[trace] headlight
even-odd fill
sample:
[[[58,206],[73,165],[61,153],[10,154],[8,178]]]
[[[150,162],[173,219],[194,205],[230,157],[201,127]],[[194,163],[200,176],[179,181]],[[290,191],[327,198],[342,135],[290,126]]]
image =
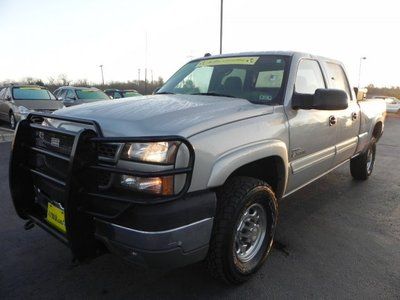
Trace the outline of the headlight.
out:
[[[121,154],[121,159],[137,161],[146,162],[158,163],[165,164],[174,164],[176,155],[180,142],[171,141],[173,142],[160,142],[138,143],[128,143],[125,145]]]
[[[164,195],[172,195],[174,191],[173,188],[173,182],[174,184],[173,176],[157,177],[146,177],[148,178],[126,175],[122,175],[120,183],[123,187],[136,191],[148,192],[148,193]]]
[[[19,106],[18,109],[19,113],[24,114],[28,114],[32,111],[31,110],[23,106]]]

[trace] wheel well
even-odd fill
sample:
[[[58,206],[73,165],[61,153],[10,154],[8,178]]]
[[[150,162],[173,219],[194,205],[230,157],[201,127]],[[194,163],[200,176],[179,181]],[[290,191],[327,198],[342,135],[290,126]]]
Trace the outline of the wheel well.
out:
[[[255,161],[247,164],[240,167],[231,174],[228,179],[235,176],[246,176],[256,178],[264,181],[268,183],[274,191],[278,199],[282,196],[284,187],[285,177],[285,169],[283,160],[278,156],[272,156]]]
[[[372,136],[377,139],[379,139],[380,138],[382,134],[382,130],[383,126],[382,122],[378,122],[375,126],[373,130]]]

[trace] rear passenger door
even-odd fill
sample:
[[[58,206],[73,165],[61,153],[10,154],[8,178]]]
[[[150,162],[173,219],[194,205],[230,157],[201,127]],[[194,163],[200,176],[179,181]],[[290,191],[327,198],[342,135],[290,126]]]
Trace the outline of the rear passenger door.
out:
[[[326,62],[324,63],[327,75],[328,87],[334,89],[339,89],[345,91],[348,97],[348,108],[344,110],[336,111],[335,116],[337,120],[337,124],[338,130],[336,144],[336,154],[334,162],[334,165],[337,165],[351,157],[355,153],[358,142],[358,136],[360,129],[360,108],[352,92],[345,72],[343,68],[340,64],[332,62]]]
[[[320,110],[312,109],[294,109],[291,107],[286,107],[289,125],[289,157],[291,173],[288,183],[287,189],[288,193],[305,184],[332,168],[335,152],[335,146],[337,130],[337,126],[330,126],[330,119],[335,111]],[[314,94],[316,89],[326,88],[326,84],[320,64],[317,60],[309,59],[302,59],[299,63],[296,76],[294,91],[299,94]]]

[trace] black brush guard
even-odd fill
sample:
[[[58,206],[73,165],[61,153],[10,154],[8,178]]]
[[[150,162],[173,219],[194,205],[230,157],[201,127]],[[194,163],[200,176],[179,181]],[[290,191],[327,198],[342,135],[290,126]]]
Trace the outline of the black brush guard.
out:
[[[30,220],[66,244],[71,250],[74,258],[82,260],[96,256],[101,248],[101,244],[94,238],[95,227],[94,218],[102,219],[111,222],[129,209],[134,209],[134,205],[150,205],[180,198],[186,193],[190,185],[194,162],[194,150],[190,143],[181,136],[125,137],[104,137],[99,125],[96,121],[37,113],[30,115],[18,124],[13,142],[10,162],[9,179],[10,189],[14,205],[18,215],[23,219]],[[177,168],[156,172],[142,172],[118,168],[113,164],[100,161],[97,151],[97,145],[106,143],[151,142],[178,141],[185,145],[189,151],[189,165],[185,168]],[[154,177],[186,174],[185,184],[178,194],[171,196],[161,196],[149,195],[131,192],[123,194],[101,190],[98,185],[97,177],[100,172],[110,174],[123,174],[142,177]],[[64,207],[66,234],[59,231],[47,223],[44,206],[39,204],[54,200],[44,193],[46,189],[52,192],[53,197]],[[70,138],[73,142],[69,155],[43,147],[39,147],[34,143],[38,132]],[[47,119],[58,120],[91,128],[84,128],[77,132],[42,125],[42,121]],[[40,159],[50,160],[55,164],[63,163],[65,167],[60,170],[61,177],[36,167],[35,162]]]

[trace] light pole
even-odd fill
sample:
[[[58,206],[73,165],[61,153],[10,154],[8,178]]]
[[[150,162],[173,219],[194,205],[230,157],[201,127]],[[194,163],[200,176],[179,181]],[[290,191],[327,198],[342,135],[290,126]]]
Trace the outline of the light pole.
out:
[[[367,59],[365,58],[367,57],[360,57],[359,67],[359,71],[358,86],[358,90],[360,87],[361,73],[362,65],[362,61]]]
[[[103,87],[104,85],[104,78],[103,69],[103,65],[99,65],[99,66],[101,70],[102,82]]]
[[[221,0],[220,15],[220,54],[222,54],[222,44],[223,28],[223,0]]]

